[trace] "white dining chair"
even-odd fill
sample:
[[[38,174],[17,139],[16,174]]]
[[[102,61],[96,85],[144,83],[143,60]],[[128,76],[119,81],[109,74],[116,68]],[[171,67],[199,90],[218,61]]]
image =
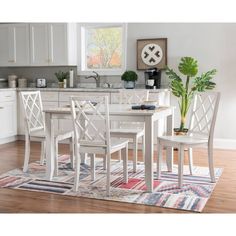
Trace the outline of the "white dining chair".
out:
[[[145,160],[144,154],[145,152],[145,137],[144,124],[140,122],[118,122],[117,127],[111,129],[111,135],[112,137],[123,138],[128,138],[133,144],[133,171],[136,172],[137,170],[137,162],[138,142],[139,138],[142,138],[142,146],[143,160]],[[149,95],[149,91],[147,90],[130,90],[124,89],[119,91],[119,103],[122,104],[130,104],[128,105],[137,104],[141,104],[146,100],[148,100]],[[119,152],[119,160],[121,154]]]
[[[30,156],[30,141],[37,141],[41,142],[41,151],[40,164],[43,165],[45,157],[45,123],[43,111],[42,101],[40,91],[29,91],[25,92],[20,92],[21,101],[23,106],[24,119],[25,125],[25,156],[24,161],[23,172],[26,172],[28,169],[29,160]],[[54,134],[55,152],[55,175],[58,175],[58,144],[60,141],[68,139],[70,143],[70,154],[72,169],[74,165],[74,135],[73,131],[69,132],[60,132]]]
[[[111,155],[117,151],[122,150],[123,162],[123,166],[124,182],[127,183],[128,181],[128,171],[127,167],[128,157],[128,140],[124,139],[110,138],[110,122],[109,115],[108,96],[101,95],[97,95],[91,99],[91,96],[87,97],[83,95],[81,96],[71,97],[71,108],[72,118],[75,136],[75,170],[74,191],[77,191],[79,186],[80,164],[81,163],[80,154],[83,153],[92,154],[91,164],[92,174],[92,180],[96,179],[95,178],[95,161],[94,159],[96,154],[100,154],[106,157],[107,171],[106,192],[108,196],[110,193],[111,171]]]
[[[188,149],[189,165],[191,175],[193,174],[193,170],[192,149],[199,146],[203,146],[207,147],[208,151],[208,155],[209,171],[212,182],[215,182],[215,175],[213,161],[213,138],[216,119],[219,104],[220,96],[220,92],[211,92],[207,93],[199,93],[195,94],[193,101],[191,114],[190,115],[190,124],[188,134],[185,136],[178,135],[176,136],[163,136],[157,138],[157,149],[158,153],[157,162],[157,179],[160,179],[161,174],[162,154],[162,147],[171,147],[178,148],[178,185],[181,189],[183,182],[183,173],[184,155],[184,151],[186,147]]]

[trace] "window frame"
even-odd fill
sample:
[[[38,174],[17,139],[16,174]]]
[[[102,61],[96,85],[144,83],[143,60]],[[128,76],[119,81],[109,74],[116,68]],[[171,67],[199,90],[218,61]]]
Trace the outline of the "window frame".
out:
[[[90,23],[86,24],[78,24],[78,68],[78,74],[88,76],[86,75],[91,75],[92,71],[96,71],[98,74],[103,75],[122,75],[122,74],[126,69],[126,62],[127,42],[127,24],[125,23]],[[122,29],[122,64],[121,69],[88,69],[86,63],[86,31],[87,29],[100,28],[109,28],[112,27],[121,27]]]

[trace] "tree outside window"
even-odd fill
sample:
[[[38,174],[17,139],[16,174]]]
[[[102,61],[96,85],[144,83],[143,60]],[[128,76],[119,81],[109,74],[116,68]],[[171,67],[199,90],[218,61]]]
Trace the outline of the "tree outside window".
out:
[[[86,65],[87,69],[121,69],[122,67],[122,27],[104,27],[102,28],[87,28],[86,33],[86,43],[85,47],[86,51]]]

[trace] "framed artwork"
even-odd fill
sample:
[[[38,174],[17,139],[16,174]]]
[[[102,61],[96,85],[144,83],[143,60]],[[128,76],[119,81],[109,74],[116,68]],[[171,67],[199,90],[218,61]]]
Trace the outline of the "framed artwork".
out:
[[[158,69],[164,69],[167,64],[167,38],[158,38],[154,39],[138,39],[137,42],[137,69],[140,70],[146,70],[146,69],[155,67]]]

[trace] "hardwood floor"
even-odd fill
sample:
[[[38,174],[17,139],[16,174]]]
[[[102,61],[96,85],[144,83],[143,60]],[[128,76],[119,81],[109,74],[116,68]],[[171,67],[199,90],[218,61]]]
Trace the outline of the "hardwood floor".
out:
[[[185,211],[141,205],[98,200],[85,198],[78,198],[45,193],[39,193],[35,192],[6,189],[0,188],[0,212],[29,213],[33,212],[38,213],[46,212],[55,213],[134,213],[189,213]],[[215,166],[224,168],[223,173],[211,197],[204,208],[203,212],[216,213],[236,213],[236,151],[222,150],[215,150],[214,154],[215,160]],[[0,174],[15,168],[22,167],[23,163],[24,149],[24,141],[18,141],[8,144],[0,145]],[[194,150],[194,165],[207,166],[207,155],[206,150],[202,149]],[[39,160],[40,151],[40,147],[38,143],[32,143],[31,161]],[[59,149],[60,153],[68,153],[68,145],[61,145]]]

